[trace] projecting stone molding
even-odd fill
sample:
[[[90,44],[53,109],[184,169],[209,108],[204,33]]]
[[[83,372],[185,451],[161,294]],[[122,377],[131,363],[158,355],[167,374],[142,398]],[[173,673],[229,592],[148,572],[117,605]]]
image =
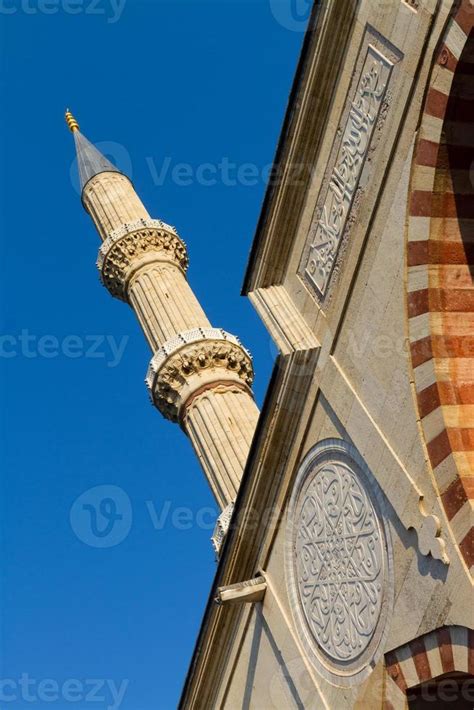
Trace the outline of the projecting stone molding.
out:
[[[259,288],[249,293],[249,297],[263,321],[279,350],[283,354],[288,354],[297,350],[306,350],[319,347],[319,343],[300,312],[296,307],[286,288],[282,285],[275,285],[265,288]]]

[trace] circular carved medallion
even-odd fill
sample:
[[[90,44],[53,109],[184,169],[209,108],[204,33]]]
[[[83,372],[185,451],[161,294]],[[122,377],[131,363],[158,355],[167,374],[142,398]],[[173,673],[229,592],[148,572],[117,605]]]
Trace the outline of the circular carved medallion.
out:
[[[388,540],[377,500],[379,496],[377,484],[353,447],[340,440],[328,440],[316,446],[304,461],[298,474],[289,510],[287,557],[287,568],[296,624],[313,660],[327,678],[345,684],[361,681],[370,672],[383,631],[390,595]]]

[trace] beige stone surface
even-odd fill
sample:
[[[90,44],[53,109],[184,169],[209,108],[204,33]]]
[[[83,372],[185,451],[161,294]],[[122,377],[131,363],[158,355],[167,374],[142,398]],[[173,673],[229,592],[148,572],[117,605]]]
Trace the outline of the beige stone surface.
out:
[[[211,325],[193,292],[180,269],[172,264],[155,262],[147,268],[142,268],[134,277],[128,287],[129,299],[152,350],[154,352],[166,342],[181,332],[190,330],[197,327],[207,328]]]
[[[187,408],[184,427],[193,445],[208,479],[215,497],[222,509],[236,497],[259,415],[259,411],[252,397],[245,391],[228,387],[215,387],[197,396]]]

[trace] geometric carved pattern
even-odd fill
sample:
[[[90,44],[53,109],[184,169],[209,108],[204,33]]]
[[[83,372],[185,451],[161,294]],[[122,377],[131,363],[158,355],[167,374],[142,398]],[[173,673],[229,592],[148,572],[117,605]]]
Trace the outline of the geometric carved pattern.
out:
[[[231,335],[220,329],[210,329],[199,328],[179,335],[156,352],[151,362],[145,379],[153,403],[165,417],[173,421],[179,421],[181,407],[184,403],[182,399],[182,393],[193,376],[214,370],[216,382],[229,380],[229,386],[240,382],[243,388],[251,387],[253,380],[252,358],[236,337]],[[193,393],[187,392],[188,397]]]
[[[157,253],[161,259],[173,262],[185,272],[188,266],[188,258],[185,244],[176,233],[174,229],[157,220],[139,220],[140,225],[136,224],[125,225],[109,235],[100,247],[97,263],[102,283],[112,295],[127,302],[126,286],[135,263],[147,254]]]
[[[383,579],[383,557],[380,527],[372,504],[353,471],[344,462],[328,464],[311,476],[305,487],[297,525],[296,552],[297,583],[307,623],[324,651],[335,660],[351,660],[367,647],[378,621],[381,608],[381,586]]]
[[[341,440],[331,439],[319,443],[303,461],[298,473],[289,507],[286,565],[292,609],[300,636],[319,672],[329,680],[345,685],[358,683],[367,676],[382,651],[382,640],[387,631],[386,623],[392,592],[389,538],[375,500],[380,494],[363,461],[353,446]]]

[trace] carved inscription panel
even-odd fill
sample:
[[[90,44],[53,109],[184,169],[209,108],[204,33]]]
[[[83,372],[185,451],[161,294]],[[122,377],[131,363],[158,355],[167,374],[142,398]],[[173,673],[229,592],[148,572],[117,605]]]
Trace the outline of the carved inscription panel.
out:
[[[392,84],[394,80],[394,68],[403,57],[402,53],[371,27],[367,26],[354,69],[353,78],[341,116],[320,188],[315,210],[299,270],[300,274],[312,289],[319,301],[327,300],[335,272],[340,270],[340,264],[349,234],[357,220],[357,215],[362,197],[369,194],[372,199],[379,187],[372,182],[373,170],[382,131],[392,99]]]
[[[383,101],[391,71],[393,65],[373,47],[369,45],[356,93],[347,118],[341,143],[334,168],[331,176],[314,230],[306,265],[306,275],[323,297],[325,293],[334,265],[343,232],[368,151],[371,139]]]

